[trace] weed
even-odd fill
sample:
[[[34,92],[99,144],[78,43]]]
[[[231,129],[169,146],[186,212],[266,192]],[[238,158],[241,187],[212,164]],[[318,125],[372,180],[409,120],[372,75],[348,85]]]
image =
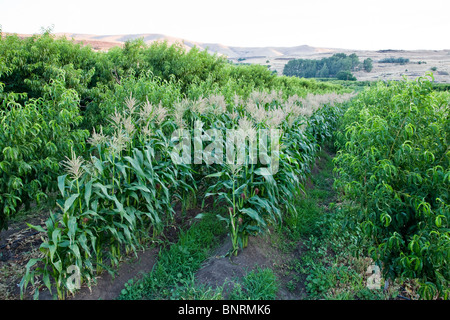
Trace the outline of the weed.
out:
[[[150,273],[146,274],[142,279],[136,280],[131,280],[122,291],[118,299],[125,300],[148,299],[167,299],[193,296],[208,298],[219,298],[221,294],[220,290],[216,291],[209,288],[198,286],[194,284],[193,275],[199,268],[205,259],[209,256],[210,252],[217,243],[218,236],[223,234],[225,230],[223,224],[218,224],[215,218],[212,214],[205,214],[202,220],[196,222],[187,230],[181,232],[178,242],[160,251],[157,262]]]
[[[234,287],[232,291],[229,296],[229,300],[271,300],[275,299],[279,288],[278,289],[277,278],[272,269],[268,268],[262,269],[260,267],[247,273]]]

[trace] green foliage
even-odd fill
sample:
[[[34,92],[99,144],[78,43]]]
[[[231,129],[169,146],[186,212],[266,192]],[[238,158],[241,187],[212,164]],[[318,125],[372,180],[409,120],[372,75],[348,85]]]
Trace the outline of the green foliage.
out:
[[[346,71],[348,72],[356,70],[362,65],[355,53],[347,56],[345,53],[337,53],[331,57],[318,60],[310,59],[298,59],[290,60],[284,67],[283,74],[287,76],[292,76],[308,78],[319,78],[336,77],[340,71]]]
[[[409,63],[409,59],[407,58],[400,57],[398,58],[390,57],[388,58],[384,58],[379,60],[378,62],[381,63],[397,63],[403,65]]]
[[[183,212],[205,194],[197,195],[199,188],[206,189],[205,181],[211,181],[210,195],[233,208],[232,215],[228,209],[221,219],[227,220],[233,238],[234,252],[245,245],[248,235],[266,231],[270,224],[280,224],[284,212],[295,217],[295,209],[290,200],[301,192],[301,179],[305,177],[320,143],[332,134],[333,104],[342,98],[336,94],[350,91],[340,85],[284,76],[278,77],[264,65],[233,65],[225,59],[194,48],[188,51],[181,44],[169,45],[164,41],[146,45],[142,39],[128,42],[107,52],[95,52],[90,48],[66,39],[56,39],[47,29],[41,34],[24,39],[9,35],[0,39],[0,119],[4,130],[0,134],[0,222],[2,228],[19,207],[45,198],[49,192],[59,191],[58,207],[46,222],[46,228],[29,225],[43,234],[44,240],[40,248],[42,256],[28,264],[21,286],[22,293],[38,276],[49,289],[56,287],[59,299],[72,290],[66,286],[71,265],[79,268],[82,282],[91,285],[98,273],[116,266],[124,253],[134,253],[173,221],[175,215],[174,204],[180,204]],[[236,129],[245,121],[253,128],[279,128],[282,133],[278,140],[282,145],[279,171],[275,176],[267,175],[267,166],[245,166],[232,172],[225,166],[213,164],[174,164],[171,152],[179,142],[172,134],[185,130],[195,137],[196,124],[200,120],[207,129]],[[354,67],[358,57],[350,56],[350,64]],[[316,111],[325,104],[323,111]]]
[[[448,94],[438,94],[432,91],[432,83],[428,78],[422,77],[413,82],[409,81],[382,83],[363,92],[350,105],[342,120],[342,131],[339,141],[340,151],[335,159],[338,177],[335,184],[348,198],[356,200],[360,207],[359,221],[367,237],[372,240],[373,245],[371,251],[373,257],[382,267],[384,274],[391,278],[400,277],[417,278],[422,284],[422,297],[430,298],[436,294],[448,296],[449,262],[450,247],[449,228],[450,208],[449,204],[450,176],[450,135],[449,98]]]
[[[371,72],[373,68],[373,62],[372,64],[373,60],[370,58],[368,58],[363,61],[363,67],[364,71],[369,72]]]
[[[192,198],[196,199],[197,185],[206,180],[209,185],[205,197],[214,196],[214,201],[229,208],[224,216],[217,216],[228,223],[233,246],[232,253],[237,254],[237,250],[246,246],[248,236],[267,231],[269,224],[281,224],[283,211],[295,215],[295,208],[289,199],[295,198],[301,191],[301,179],[305,177],[320,142],[331,136],[336,114],[331,103],[340,96],[331,95],[321,102],[331,104],[315,112],[321,106],[319,101],[315,101],[315,107],[295,97],[282,101],[279,96],[255,92],[245,106],[240,102],[227,106],[223,96],[211,96],[205,101],[194,101],[184,100],[175,104],[171,115],[162,105],[155,107],[148,102],[139,106],[133,96],[127,98],[121,111],[117,110],[109,119],[111,135],[94,131],[88,142],[91,146],[90,159],[86,161],[74,154],[63,163],[68,173],[58,177],[58,186],[61,196],[57,201],[62,213],[51,217],[46,224],[54,226],[51,233],[40,247],[44,257],[37,260],[46,267],[34,271],[28,269],[24,278],[22,290],[37,275],[55,280],[59,298],[65,297],[66,269],[75,264],[88,284],[105,266],[104,262],[105,256],[115,267],[122,256],[122,251],[135,253],[150,237],[150,231],[155,237],[174,217],[173,200],[179,201],[183,210],[189,206]],[[210,162],[206,156],[202,155],[204,163],[176,163],[172,152],[178,143],[175,133],[184,130],[190,132],[194,145],[211,141],[203,138],[211,133],[205,131],[207,126],[218,129],[241,129],[248,133],[253,128],[282,128],[284,135],[272,139],[280,139],[284,147],[280,152],[268,146],[268,153],[280,156],[279,172],[270,173],[273,165],[270,161],[267,167],[249,162],[250,153],[246,152],[244,161],[241,165],[231,164],[226,160],[221,163]],[[74,259],[55,260],[55,254],[67,257],[67,248],[57,243],[66,241],[67,237],[81,249],[81,258]],[[61,236],[61,240],[53,238],[54,231]],[[73,229],[66,227],[70,221]],[[198,127],[199,122],[206,128]]]
[[[257,105],[251,108],[247,106],[247,110],[234,110],[239,116],[239,121],[231,122],[231,129],[242,129],[246,134],[253,130],[255,141],[261,138],[261,130],[280,129],[282,133],[279,137],[275,136],[268,137],[271,143],[266,146],[266,155],[270,157],[276,155],[278,164],[275,170],[275,164],[270,158],[265,165],[260,161],[256,162],[251,160],[256,150],[255,145],[246,140],[244,142],[245,155],[241,165],[231,165],[225,160],[222,165],[211,166],[212,173],[204,177],[210,181],[206,196],[213,196],[216,204],[222,204],[227,208],[226,212],[218,217],[226,222],[229,227],[232,244],[231,254],[237,255],[239,249],[246,247],[249,235],[256,235],[267,231],[270,225],[279,225],[283,220],[283,214],[296,215],[296,210],[291,200],[299,196],[304,188],[302,184],[309,171],[320,143],[332,136],[338,108],[330,105],[323,107],[311,115],[299,109],[295,99],[288,99],[288,101],[255,99]]]
[[[450,91],[450,84],[446,83],[433,83],[433,90],[436,91],[448,91],[446,92]]]
[[[164,81],[170,81],[173,79],[178,82],[179,81],[184,93],[192,83],[199,83],[212,76],[217,77],[220,71],[227,63],[226,59],[208,54],[207,51],[201,51],[195,47],[188,51],[179,43],[169,46],[166,41],[162,42],[155,42],[150,45],[146,45],[142,39],[127,41],[123,48],[113,48],[106,54],[114,67],[113,71],[117,82],[121,82],[122,79],[130,75],[138,76],[144,72],[148,72]],[[214,81],[219,80],[215,77]]]
[[[278,290],[278,285],[277,278],[272,269],[268,268],[261,269],[263,268],[259,267],[249,272],[242,278],[240,282],[235,285],[232,291],[229,296],[229,300],[275,300]]]
[[[310,79],[286,76],[279,76],[274,79],[274,90],[281,90],[284,98],[296,95],[304,97],[309,93],[319,94],[334,93],[340,94],[347,93],[351,92],[351,90],[345,89],[342,84],[331,83],[327,83]]]
[[[336,78],[339,80],[351,81],[355,81],[357,80],[355,76],[349,71],[343,71],[341,70],[336,74]]]
[[[296,252],[299,248],[299,240],[301,244],[301,254],[288,262],[286,270],[292,279],[286,284],[287,289],[294,291],[300,281],[305,287],[308,299],[344,299],[348,300],[361,299],[387,299],[396,292],[384,292],[380,289],[367,289],[367,269],[373,262],[367,258],[367,242],[364,238],[361,228],[354,220],[354,210],[350,207],[342,205],[333,187],[333,165],[329,145],[317,155],[316,167],[317,173],[310,176],[310,187],[306,189],[305,195],[295,201],[298,213],[297,218],[287,218],[277,233],[280,235],[279,246],[287,252]]]
[[[53,223],[54,231],[60,235],[70,237],[70,242],[78,246],[82,253],[78,260],[67,259],[54,261],[54,250],[60,256],[67,256],[67,247],[53,243],[55,238],[49,236],[39,249],[45,254],[41,260],[45,267],[36,271],[27,271],[22,289],[26,289],[27,281],[40,273],[44,278],[52,277],[55,281],[59,298],[63,298],[66,290],[65,281],[66,269],[72,265],[78,266],[84,279],[88,282],[106,266],[104,262],[105,257],[116,267],[124,251],[136,253],[151,236],[156,236],[173,217],[175,212],[172,206],[173,197],[182,198],[182,192],[195,192],[195,183],[192,179],[192,173],[189,167],[173,165],[170,154],[170,143],[161,130],[152,124],[153,131],[147,126],[155,119],[136,118],[138,114],[134,112],[134,101],[130,98],[127,102],[127,108],[121,113],[116,113],[112,119],[113,136],[107,136],[102,133],[94,133],[89,142],[93,148],[89,162],[74,154],[64,162],[68,174],[58,176],[58,187],[62,197],[58,201],[62,214],[50,217],[48,223]],[[74,225],[73,230],[67,228],[68,220]],[[40,231],[39,227],[30,226]],[[49,274],[50,266],[53,271]],[[66,241],[64,237],[59,241]],[[56,248],[51,250],[52,244]]]
[[[152,76],[149,72],[141,74],[139,77],[125,77],[118,83],[113,83],[108,87],[97,87],[93,89],[97,98],[88,104],[83,114],[83,120],[82,127],[91,130],[95,128],[98,132],[102,126],[106,133],[110,133],[108,128],[109,126],[108,118],[112,116],[116,111],[123,112],[125,107],[124,101],[131,96],[133,97],[137,106],[141,106],[147,103],[156,106],[160,104],[165,107],[171,109],[176,101],[182,100],[181,86],[177,83],[164,81],[157,77]]]
[[[170,111],[175,103],[187,98],[194,100],[213,95],[223,95],[227,103],[234,101],[235,95],[247,99],[254,90],[270,92],[282,90],[285,97],[293,95],[304,96],[311,91],[320,93],[345,91],[342,86],[274,76],[266,67],[256,65],[234,66],[224,59],[195,48],[188,51],[178,44],[170,46],[164,41],[146,45],[142,40],[128,41],[123,48],[117,47],[106,53],[93,51],[90,47],[75,43],[65,38],[57,38],[48,30],[43,30],[42,34],[23,39],[15,35],[1,36],[0,42],[0,102],[4,119],[18,119],[20,113],[23,131],[15,131],[12,135],[25,134],[32,126],[34,132],[41,127],[39,134],[26,137],[24,141],[15,141],[5,130],[1,150],[4,157],[18,157],[14,164],[9,164],[2,159],[3,187],[2,207],[7,211],[2,216],[2,227],[6,227],[6,221],[21,203],[29,204],[29,200],[44,197],[46,191],[54,190],[55,178],[60,173],[58,163],[70,154],[69,150],[73,145],[77,154],[85,151],[83,147],[86,130],[99,132],[103,126],[105,134],[113,134],[107,121],[116,111],[121,112],[124,99],[133,94],[137,104],[161,105]],[[23,160],[11,143],[26,144],[28,160]],[[34,156],[31,150],[45,150],[44,145],[50,152]],[[50,135],[49,127],[58,125],[62,128]],[[29,161],[41,161],[39,167],[31,165]],[[60,110],[58,117],[67,117],[61,122],[54,118]],[[70,117],[60,108],[70,108]],[[10,191],[21,189],[21,184],[28,192]],[[20,174],[15,173],[14,166],[20,167]],[[29,178],[21,180],[26,171]],[[14,125],[5,123],[6,128]],[[72,136],[67,142],[65,136]],[[59,144],[58,148],[52,147]]]
[[[51,34],[46,33],[23,39],[15,35],[9,35],[0,39],[0,56],[2,56],[2,63],[7,68],[7,72],[0,73],[1,81],[5,83],[4,92],[27,93],[27,97],[36,98],[42,97],[44,93],[43,88],[50,80],[58,77],[64,71],[64,84],[67,89],[75,89],[83,102],[89,95],[89,89],[100,83],[107,83],[111,78],[107,69],[100,62],[97,54],[88,47],[84,47],[64,38],[55,39]]]
[[[80,152],[84,152],[85,139],[89,133],[75,128],[81,120],[78,107],[79,97],[75,90],[65,88],[63,75],[43,87],[44,94],[42,98],[29,100],[23,105],[15,101],[20,99],[20,95],[11,93],[7,94],[1,105],[0,114],[0,121],[2,128],[0,135],[0,192],[0,228],[6,228],[8,221],[18,209],[21,204],[29,206],[32,199],[38,202],[47,197],[47,193],[56,190],[56,178],[61,171],[59,162],[73,150]]]
[[[193,275],[198,269],[210,253],[211,249],[217,244],[217,236],[224,233],[224,228],[223,224],[218,223],[213,214],[205,214],[202,220],[196,222],[187,230],[182,230],[178,242],[160,251],[156,264],[152,270],[141,279],[136,281],[132,280],[128,282],[118,298],[122,300],[161,299],[179,299],[181,295],[185,299],[194,294],[196,298],[203,297],[207,299],[218,299],[222,296],[216,293],[211,290],[199,287],[192,284]]]

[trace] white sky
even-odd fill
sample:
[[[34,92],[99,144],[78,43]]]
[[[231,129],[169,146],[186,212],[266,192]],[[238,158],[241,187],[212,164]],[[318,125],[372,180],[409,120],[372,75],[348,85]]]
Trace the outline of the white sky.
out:
[[[215,1],[211,0],[153,0],[143,1],[131,0],[109,1],[87,0],[70,1],[62,0],[0,0],[0,23],[4,32],[29,33],[37,33],[44,27],[54,25],[53,32],[62,32],[96,34],[101,35],[159,33],[194,41],[216,43],[233,46],[294,46],[306,44],[311,46],[352,49],[450,49],[450,0],[428,0],[424,1],[410,0],[316,0],[304,1],[282,0],[260,0],[256,1],[240,0]]]

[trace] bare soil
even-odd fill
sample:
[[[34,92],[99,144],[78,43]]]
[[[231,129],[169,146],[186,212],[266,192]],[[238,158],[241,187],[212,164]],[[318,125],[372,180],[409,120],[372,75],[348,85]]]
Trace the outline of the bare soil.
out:
[[[20,295],[19,284],[22,277],[25,272],[25,267],[30,258],[37,258],[39,255],[39,247],[42,242],[40,234],[27,226],[25,222],[21,222],[10,225],[8,229],[0,232],[0,300],[19,299]],[[34,225],[44,225],[44,212],[39,212],[40,217],[35,217],[28,222]]]
[[[77,292],[75,296],[68,298],[74,300],[114,300],[119,296],[122,289],[124,289],[126,283],[131,279],[135,279],[149,272],[150,272],[156,261],[159,250],[158,248],[150,248],[138,253],[137,257],[130,258],[122,263],[120,265],[114,276],[107,272],[105,272],[97,278],[97,284],[90,289],[86,286],[81,288],[79,292]]]

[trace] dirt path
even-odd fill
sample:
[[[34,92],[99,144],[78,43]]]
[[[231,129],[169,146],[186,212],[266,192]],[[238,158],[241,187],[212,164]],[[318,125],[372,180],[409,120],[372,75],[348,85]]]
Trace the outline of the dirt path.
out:
[[[138,253],[138,257],[133,258],[128,261],[121,263],[115,275],[113,276],[107,272],[105,272],[96,280],[98,281],[97,285],[92,286],[91,290],[86,287],[82,287],[74,297],[68,298],[74,300],[114,300],[119,296],[121,291],[129,280],[139,277],[143,274],[150,272],[156,261],[158,250],[159,249],[153,248]]]
[[[290,280],[289,276],[285,276],[283,271],[289,262],[299,251],[287,254],[280,251],[273,244],[273,237],[276,236],[267,234],[256,237],[249,237],[248,246],[243,250],[239,251],[238,255],[232,257],[224,256],[231,248],[231,241],[229,237],[225,238],[223,243],[205,263],[203,267],[196,273],[196,281],[200,284],[214,288],[224,286],[225,293],[231,289],[235,283],[249,272],[257,268],[269,268],[274,270],[280,282],[280,289],[278,293],[277,299],[284,300],[293,300],[302,299],[306,296],[304,286],[298,286],[294,292],[288,291],[284,285]]]

